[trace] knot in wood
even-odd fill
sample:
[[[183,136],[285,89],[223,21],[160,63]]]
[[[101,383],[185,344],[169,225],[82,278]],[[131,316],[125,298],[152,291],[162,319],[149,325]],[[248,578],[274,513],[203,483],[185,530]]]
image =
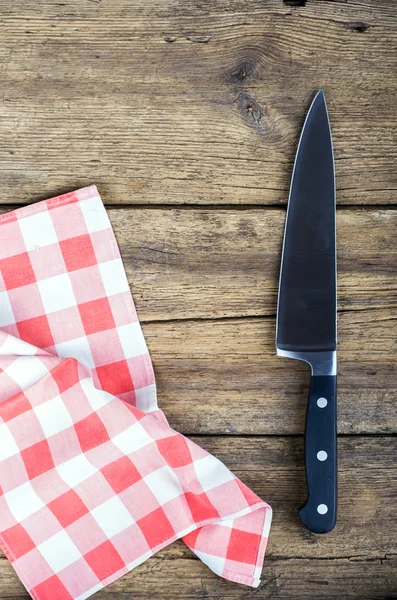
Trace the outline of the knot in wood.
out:
[[[256,61],[250,58],[238,60],[237,64],[228,71],[227,78],[228,82],[235,84],[245,83],[248,79],[252,78],[256,71]]]

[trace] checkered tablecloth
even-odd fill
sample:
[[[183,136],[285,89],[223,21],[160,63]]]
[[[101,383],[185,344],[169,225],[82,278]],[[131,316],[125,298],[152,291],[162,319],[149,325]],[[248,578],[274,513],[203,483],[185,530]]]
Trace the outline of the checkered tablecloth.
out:
[[[153,368],[133,304],[115,236],[95,185],[81,190],[0,215],[0,544],[31,596],[38,600],[84,599],[127,572],[179,537],[217,574],[231,581],[258,586],[271,518],[271,508],[244,485],[220,461],[171,428],[157,404]]]

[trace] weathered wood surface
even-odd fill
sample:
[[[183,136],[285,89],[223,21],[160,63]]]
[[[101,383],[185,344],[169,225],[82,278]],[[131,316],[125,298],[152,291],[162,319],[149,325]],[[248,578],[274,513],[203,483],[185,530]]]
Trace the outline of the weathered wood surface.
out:
[[[182,543],[178,542],[165,549],[128,575],[101,592],[95,597],[120,599],[135,598],[173,599],[177,596],[183,598],[240,598],[251,597],[299,600],[331,598],[355,598],[359,600],[392,597],[397,590],[397,518],[393,501],[397,494],[397,477],[395,469],[397,438],[364,438],[353,436],[340,439],[339,495],[340,499],[338,524],[333,532],[325,536],[317,536],[303,529],[299,523],[296,511],[305,498],[304,470],[302,464],[303,440],[291,438],[192,438],[204,447],[229,464],[238,476],[271,504],[274,509],[274,519],[260,589],[255,591],[222,581],[201,564]],[[0,598],[25,597],[16,577],[5,560],[0,560]]]
[[[277,358],[274,347],[276,299],[285,211],[277,209],[244,209],[239,210],[126,208],[109,210],[109,214],[118,240],[130,283],[154,362],[159,388],[159,400],[174,427],[188,433],[274,434],[303,432],[303,427],[309,371],[305,365]],[[339,342],[339,432],[379,433],[397,432],[397,349],[396,336],[397,298],[397,251],[391,243],[397,229],[397,210],[390,209],[338,210]]]
[[[260,589],[252,590],[217,578],[178,541],[94,597],[113,600],[236,599],[255,597],[266,600],[397,599],[397,472],[395,464],[397,434],[397,194],[397,0],[203,0],[64,0],[0,0],[0,205],[28,203],[96,182],[106,204],[118,207],[109,210],[156,371],[160,403],[172,425],[218,456],[274,508],[274,522]],[[315,536],[302,528],[295,513],[305,496],[302,438],[309,370],[302,364],[277,358],[274,347],[276,299],[285,208],[299,131],[313,94],[320,86],[325,89],[333,132],[338,190],[339,358],[340,502],[338,526],[327,536]],[[8,562],[0,556],[0,598],[18,599],[28,597]]]
[[[172,600],[213,599],[232,600],[251,598],[266,600],[339,600],[347,598],[351,600],[395,600],[397,564],[397,559],[393,556],[375,560],[363,559],[358,560],[342,559],[321,560],[293,559],[267,560],[266,573],[259,588],[253,590],[221,580],[197,560],[176,558],[171,560],[154,557],[94,596],[95,600]],[[0,560],[0,591],[2,599],[16,600],[29,597],[12,568],[6,560]]]
[[[125,209],[111,209],[109,213],[121,251],[141,321],[176,319],[210,318],[275,315],[285,211],[281,209],[259,209],[221,210],[190,208],[184,209],[159,209],[129,208]],[[397,230],[397,209],[341,209],[337,213],[338,276],[338,301],[340,311],[360,310],[392,309],[397,307],[397,246],[394,242]]]
[[[370,437],[353,436],[342,436],[339,441],[339,512],[337,526],[329,535],[315,535],[301,526],[297,511],[305,499],[305,476],[303,462],[303,437],[295,438],[266,437],[250,438],[245,437],[191,436],[193,440],[225,462],[243,481],[270,504],[274,511],[273,521],[266,556],[272,560],[293,558],[313,560],[338,559],[382,559],[397,554],[397,515],[394,502],[397,495],[397,474],[395,468],[395,459],[397,451],[397,439],[388,436]],[[191,552],[182,544],[173,544],[156,555],[162,559],[191,558]],[[240,588],[240,594],[249,590],[246,586]],[[266,576],[266,562],[262,575]],[[376,519],[376,528],[372,525]]]
[[[394,204],[397,185],[396,167],[397,115],[396,103],[397,35],[396,0],[349,2],[312,0],[294,8],[291,1],[230,0],[197,2],[129,0],[12,1],[0,0],[0,151],[1,203],[26,202],[93,182],[100,183],[107,203],[277,204],[286,202],[294,154],[303,118],[315,90],[323,86],[327,96],[334,138],[339,204]]]
[[[275,318],[269,319],[242,319],[218,321],[192,321],[144,325],[144,331],[154,363],[159,393],[159,402],[175,429],[189,433],[297,434],[303,432],[307,393],[310,376],[309,369],[305,364],[275,356]],[[397,309],[352,313],[342,313],[339,318],[339,331],[338,428],[340,433],[397,433],[397,354],[396,329]]]

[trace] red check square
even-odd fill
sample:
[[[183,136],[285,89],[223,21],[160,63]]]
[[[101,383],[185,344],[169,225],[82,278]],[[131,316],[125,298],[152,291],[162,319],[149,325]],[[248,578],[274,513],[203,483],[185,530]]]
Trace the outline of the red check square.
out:
[[[110,541],[106,541],[83,556],[91,568],[100,580],[103,580],[119,571],[125,567],[125,563],[124,562]]]
[[[0,268],[6,289],[11,289],[27,285],[35,282],[35,277],[29,256],[27,252],[21,254],[0,260]]]
[[[160,452],[165,458],[168,465],[174,468],[181,467],[192,463],[192,458],[186,440],[183,436],[172,436],[160,439],[156,442]]]
[[[43,440],[31,446],[20,452],[30,479],[32,479],[54,468],[54,464],[50,449],[47,440]]]
[[[38,347],[45,348],[52,346],[54,344],[54,340],[51,331],[47,317],[45,315],[33,318],[22,321],[17,324],[19,334],[22,340]]]
[[[115,328],[115,324],[108,298],[102,298],[93,301],[80,304],[79,309],[84,328],[87,335]]]
[[[109,441],[109,436],[106,429],[98,415],[95,413],[94,413],[76,423],[74,427],[83,452],[85,452]]]
[[[14,558],[17,559],[31,551],[35,546],[35,544],[29,536],[24,527],[20,524],[16,524],[16,525],[2,532],[2,538],[7,546],[8,547],[12,547],[13,553]]]
[[[105,466],[101,471],[110,485],[117,494],[123,491],[131,486],[141,479],[141,476],[138,470],[127,456],[125,456]]]
[[[73,600],[73,598],[66,588],[60,580],[55,574],[54,576],[41,583],[32,589],[31,592],[32,597],[41,600]]]
[[[70,238],[59,242],[62,254],[68,271],[73,271],[91,266],[97,263],[97,262],[90,236],[89,234],[79,236]]]
[[[256,564],[256,560],[261,540],[261,536],[254,533],[249,533],[236,529],[232,529],[229,541],[226,558],[230,560],[252,564]],[[244,547],[244,552],[240,551]]]
[[[219,513],[214,506],[213,506],[205,493],[198,494],[194,494],[190,492],[185,492],[185,497],[192,515],[195,522],[199,522],[220,517]]]
[[[89,512],[87,508],[75,491],[72,488],[71,490],[63,494],[48,504],[48,507],[59,521],[64,529],[85,515]]]
[[[102,388],[108,392],[116,396],[129,392],[133,389],[133,385],[130,372],[126,360],[121,361],[97,367],[97,372]]]
[[[72,387],[80,381],[79,372],[79,364],[77,360],[73,358],[69,358],[63,361],[51,370],[51,375],[59,390],[61,394],[66,391]]]
[[[158,546],[175,536],[174,530],[166,515],[161,507],[142,518],[137,522],[151,549],[153,550]]]
[[[32,408],[30,403],[26,396],[21,392],[2,403],[2,407],[1,416],[5,422],[9,421],[18,416],[28,411]]]

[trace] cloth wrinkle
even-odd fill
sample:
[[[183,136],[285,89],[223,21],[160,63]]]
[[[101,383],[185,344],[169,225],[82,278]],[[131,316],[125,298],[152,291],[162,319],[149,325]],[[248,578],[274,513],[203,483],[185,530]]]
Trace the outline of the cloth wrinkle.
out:
[[[158,405],[153,367],[137,315],[114,233],[96,186],[92,186],[0,215],[0,545],[33,599],[83,600],[148,559],[161,548],[180,538],[208,567],[223,578],[254,587],[258,586],[272,515],[271,507],[259,498],[218,459],[172,428]]]

